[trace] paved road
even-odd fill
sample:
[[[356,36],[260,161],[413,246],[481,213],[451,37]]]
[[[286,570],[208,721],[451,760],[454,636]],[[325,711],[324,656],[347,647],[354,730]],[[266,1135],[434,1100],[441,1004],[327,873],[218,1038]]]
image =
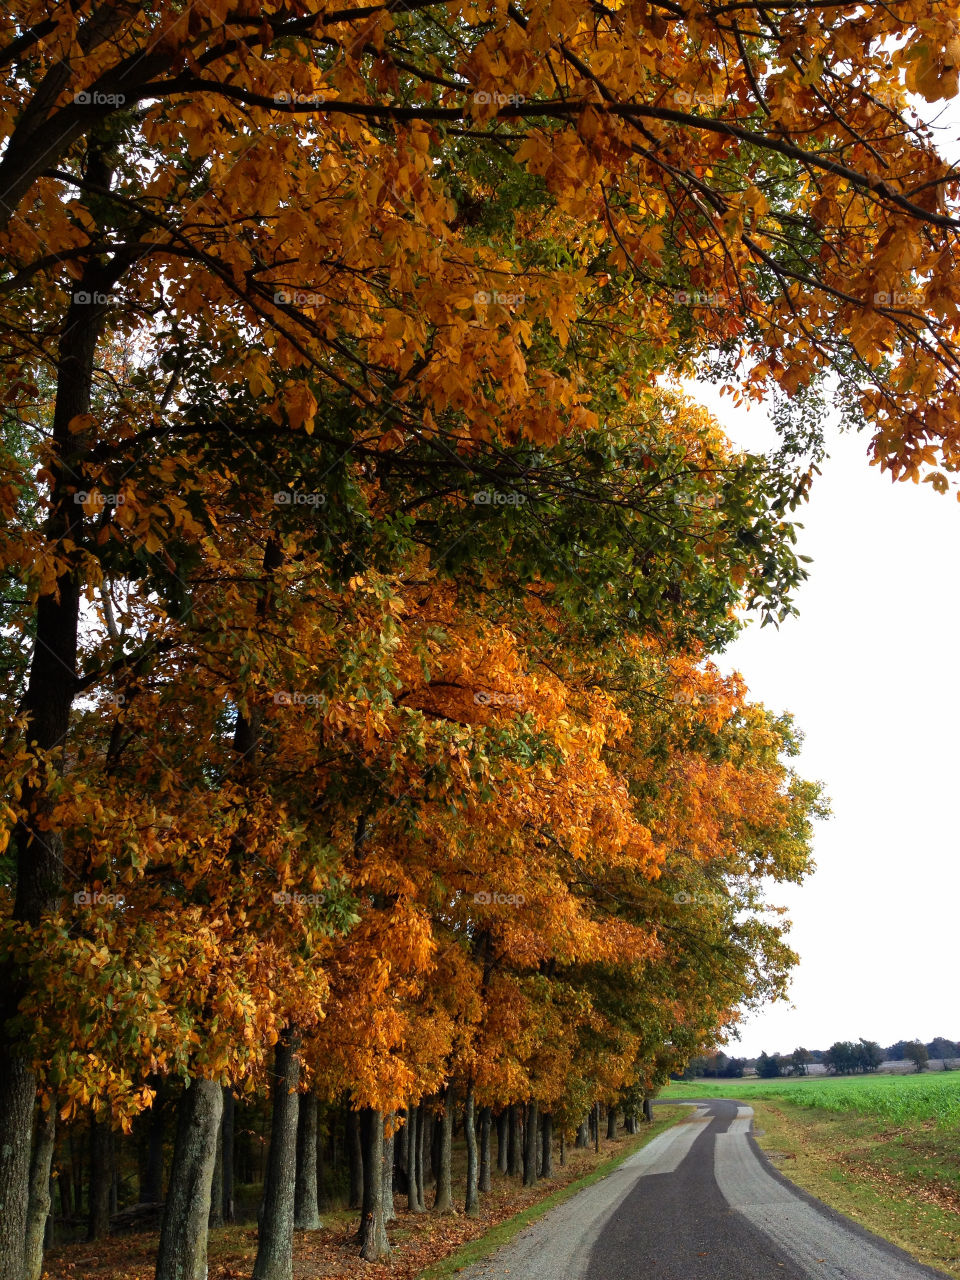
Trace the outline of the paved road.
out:
[[[793,1186],[770,1165],[749,1135],[752,1109],[723,1099],[697,1104],[689,1118],[661,1134],[612,1173],[558,1207],[488,1259],[460,1273],[470,1280],[930,1280],[944,1275],[920,1264]]]

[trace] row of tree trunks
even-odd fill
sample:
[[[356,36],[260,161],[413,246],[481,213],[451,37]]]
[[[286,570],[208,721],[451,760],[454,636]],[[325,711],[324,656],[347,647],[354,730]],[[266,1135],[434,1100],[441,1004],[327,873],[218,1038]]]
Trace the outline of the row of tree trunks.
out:
[[[234,1094],[214,1081],[195,1080],[183,1091],[176,1110],[176,1136],[157,1259],[156,1280],[206,1280],[208,1228],[234,1216],[233,1181],[235,1145]],[[400,1135],[395,1139],[397,1117],[368,1109],[343,1111],[348,1154],[355,1134],[360,1166],[350,1189],[359,1193],[361,1216],[358,1240],[362,1257],[373,1262],[389,1256],[388,1222],[394,1219],[393,1190],[398,1175],[411,1212],[425,1211],[424,1167],[428,1149],[435,1160],[434,1212],[454,1212],[451,1161],[457,1102],[453,1085],[447,1085],[439,1099],[440,1115],[434,1118],[435,1103],[409,1104]],[[271,1132],[259,1220],[259,1244],[252,1280],[292,1280],[293,1230],[320,1228],[318,1171],[322,1157],[317,1096],[298,1093],[299,1073],[295,1036],[288,1032],[278,1041],[273,1076]],[[477,1108],[472,1081],[464,1099],[463,1121],[467,1152],[465,1214],[478,1215],[481,1193],[491,1190],[491,1138],[496,1123],[500,1167],[521,1161],[525,1186],[553,1176],[553,1122],[550,1112],[540,1113],[536,1100],[503,1109],[495,1118],[490,1106]],[[51,1165],[54,1151],[56,1104],[37,1110],[37,1129],[33,1144],[24,1280],[40,1280],[44,1237],[50,1209]],[[112,1209],[114,1137],[108,1124],[91,1117],[86,1146],[91,1174],[88,1213],[91,1238],[107,1233]],[[141,1191],[162,1192],[163,1096],[160,1090],[138,1133]],[[61,1185],[66,1217],[76,1215],[75,1196]],[[600,1107],[592,1111],[590,1128],[599,1133]],[[615,1112],[607,1127],[616,1132]],[[329,1138],[336,1155],[335,1128]]]

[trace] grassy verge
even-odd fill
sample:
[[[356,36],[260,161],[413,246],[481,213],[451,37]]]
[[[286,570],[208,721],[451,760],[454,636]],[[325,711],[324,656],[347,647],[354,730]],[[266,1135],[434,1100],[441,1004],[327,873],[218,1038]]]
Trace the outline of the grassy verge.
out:
[[[656,1120],[635,1137],[623,1140],[621,1148],[616,1154],[603,1160],[591,1170],[549,1193],[545,1197],[507,1218],[479,1237],[464,1244],[445,1258],[433,1264],[420,1273],[418,1280],[446,1280],[464,1268],[485,1258],[514,1238],[519,1232],[557,1206],[588,1186],[604,1177],[659,1134],[690,1113],[687,1108],[679,1106],[665,1106],[656,1108]]]
[[[757,1141],[773,1164],[789,1179],[825,1203],[907,1251],[918,1260],[960,1280],[960,1133],[936,1128],[932,1122],[887,1129],[873,1117],[801,1107],[782,1100],[752,1099]]]

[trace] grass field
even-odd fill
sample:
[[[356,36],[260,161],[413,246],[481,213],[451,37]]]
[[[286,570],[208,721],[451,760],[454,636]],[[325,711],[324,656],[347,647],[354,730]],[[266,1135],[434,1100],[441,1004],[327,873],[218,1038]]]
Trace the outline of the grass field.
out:
[[[821,1077],[765,1080],[701,1080],[689,1083],[673,1084],[660,1095],[669,1100],[698,1097],[734,1097],[782,1100],[796,1106],[875,1117],[893,1126],[931,1124],[940,1129],[960,1128],[960,1070],[902,1076]]]
[[[670,1086],[661,1096],[672,1102],[719,1096],[741,1099],[755,1110],[754,1132],[761,1149],[784,1175],[829,1205],[906,1250],[922,1262],[960,1280],[960,1071],[907,1076],[855,1077],[766,1080],[699,1081]]]

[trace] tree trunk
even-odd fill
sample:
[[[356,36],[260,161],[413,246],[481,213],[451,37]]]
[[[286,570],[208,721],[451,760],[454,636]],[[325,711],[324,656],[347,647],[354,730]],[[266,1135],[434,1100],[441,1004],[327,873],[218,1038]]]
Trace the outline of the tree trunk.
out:
[[[430,1140],[429,1142],[431,1171],[435,1188],[439,1180],[441,1160],[441,1147],[443,1139],[442,1126],[435,1110],[431,1110],[428,1123]]]
[[[56,1123],[56,1101],[52,1098],[47,1109],[39,1108],[36,1129],[34,1135],[31,1159],[25,1251],[24,1280],[40,1280],[43,1268],[43,1255],[46,1230],[51,1207],[51,1169],[55,1145]]]
[[[318,1099],[313,1092],[302,1093],[299,1100],[296,1147],[296,1177],[294,1223],[296,1229],[313,1231],[321,1228],[317,1187],[317,1152],[318,1148],[317,1131]]]
[[[407,1182],[406,1189],[408,1211],[415,1213],[425,1212],[418,1192],[417,1172],[419,1140],[419,1108],[411,1102],[407,1110]]]
[[[464,1127],[467,1157],[465,1210],[467,1216],[476,1217],[479,1212],[478,1168],[477,1137],[475,1127],[475,1104],[474,1087],[472,1081],[468,1084],[464,1115]]]
[[[561,1167],[565,1166],[566,1158],[566,1140],[565,1131],[561,1128],[560,1139],[560,1163]]]
[[[349,1196],[349,1208],[360,1209],[363,1203],[364,1185],[361,1143],[358,1113],[350,1109],[346,1116],[346,1144],[349,1162],[350,1191]]]
[[[208,1225],[210,1229],[222,1227],[224,1222],[223,1215],[223,1111],[221,1106],[221,1116],[217,1131],[217,1139],[213,1174],[211,1182],[211,1198]]]
[[[531,1099],[526,1108],[524,1139],[523,1164],[523,1186],[535,1186],[537,1181],[537,1167],[539,1130],[538,1121],[538,1105],[536,1101]]]
[[[422,1100],[418,1105],[416,1160],[417,1193],[420,1212],[426,1212],[424,1175],[425,1163],[425,1138],[427,1111],[426,1105]]]
[[[508,1131],[508,1162],[507,1171],[510,1176],[517,1176],[521,1170],[521,1157],[519,1128],[516,1104],[511,1104],[509,1108]]]
[[[77,688],[77,657],[83,552],[59,550],[63,566],[56,581],[39,594],[36,606],[34,644],[27,687],[18,710],[29,719],[24,746],[41,764],[34,779],[25,785],[19,799],[20,818],[12,840],[17,869],[13,919],[35,927],[57,906],[62,896],[63,840],[54,814],[54,790],[48,783],[49,771],[62,772],[64,747]],[[95,356],[109,306],[76,301],[77,294],[67,311],[57,354],[57,386],[45,468],[51,484],[43,537],[48,548],[83,547],[83,506],[73,499],[83,484],[83,454],[90,437],[70,429],[71,420],[89,411]],[[6,1036],[6,1024],[16,1015],[25,991],[25,976],[9,957],[0,969],[0,1187],[0,1280],[22,1280],[24,1270],[36,1080],[27,1057]],[[108,294],[118,269],[97,256],[89,260],[75,286],[77,292]],[[96,181],[109,187],[111,175],[100,153],[93,160],[88,149],[87,164]]]
[[[643,1102],[643,1118],[645,1122],[649,1123],[653,1120],[651,1101],[649,1096],[645,1096]]]
[[[395,1112],[386,1114],[383,1142],[382,1181],[383,1216],[385,1224],[397,1219],[394,1204],[394,1175],[397,1117]]]
[[[363,1168],[363,1197],[359,1237],[361,1257],[370,1262],[380,1261],[390,1255],[390,1247],[384,1217],[383,1194],[383,1117],[380,1111],[365,1107],[360,1114],[359,1128]]]
[[[321,1125],[318,1115],[317,1167],[317,1181],[318,1209],[321,1214],[327,1211],[330,1207],[330,1200],[327,1188],[327,1146],[326,1121]]]
[[[581,1123],[578,1128],[575,1140],[575,1149],[586,1149],[589,1145],[589,1122],[586,1117]]]
[[[433,1210],[439,1213],[448,1213],[454,1211],[452,1191],[452,1141],[455,1099],[453,1086],[448,1083],[443,1092],[443,1114],[441,1123],[437,1126],[439,1133],[439,1165],[436,1176],[436,1187]]]
[[[236,1215],[234,1194],[235,1178],[235,1100],[231,1086],[223,1086],[221,1134],[222,1138],[222,1213],[225,1224],[235,1222]]]
[[[91,1125],[89,1192],[89,1206],[87,1236],[88,1241],[98,1240],[109,1234],[111,1188],[113,1177],[113,1164],[112,1155],[113,1137],[110,1121],[92,1118]]]
[[[497,1166],[500,1173],[506,1174],[509,1168],[508,1145],[509,1121],[509,1108],[505,1108],[500,1111],[496,1119],[498,1149],[497,1154]]]
[[[222,1111],[223,1097],[220,1085],[212,1080],[194,1079],[184,1092],[177,1109],[177,1126],[173,1157],[156,1261],[156,1280],[207,1280],[207,1250],[210,1195],[216,1152],[217,1132]]]
[[[600,1102],[597,1100],[594,1110],[595,1121],[594,1125],[595,1145],[595,1152],[600,1153],[600,1130],[601,1108]]]
[[[293,1244],[298,1104],[299,1061],[296,1055],[297,1041],[295,1033],[288,1027],[277,1042],[275,1053],[271,1138],[258,1235],[258,1247],[252,1280],[293,1280]]]
[[[609,1107],[607,1119],[607,1140],[615,1140],[617,1136],[617,1112],[615,1104]]]
[[[553,1157],[552,1153],[553,1135],[552,1114],[547,1112],[542,1115],[542,1148],[541,1177],[548,1178],[553,1177]]]
[[[478,1187],[481,1194],[491,1191],[491,1132],[492,1110],[488,1105],[480,1109],[479,1156],[479,1166]]]

